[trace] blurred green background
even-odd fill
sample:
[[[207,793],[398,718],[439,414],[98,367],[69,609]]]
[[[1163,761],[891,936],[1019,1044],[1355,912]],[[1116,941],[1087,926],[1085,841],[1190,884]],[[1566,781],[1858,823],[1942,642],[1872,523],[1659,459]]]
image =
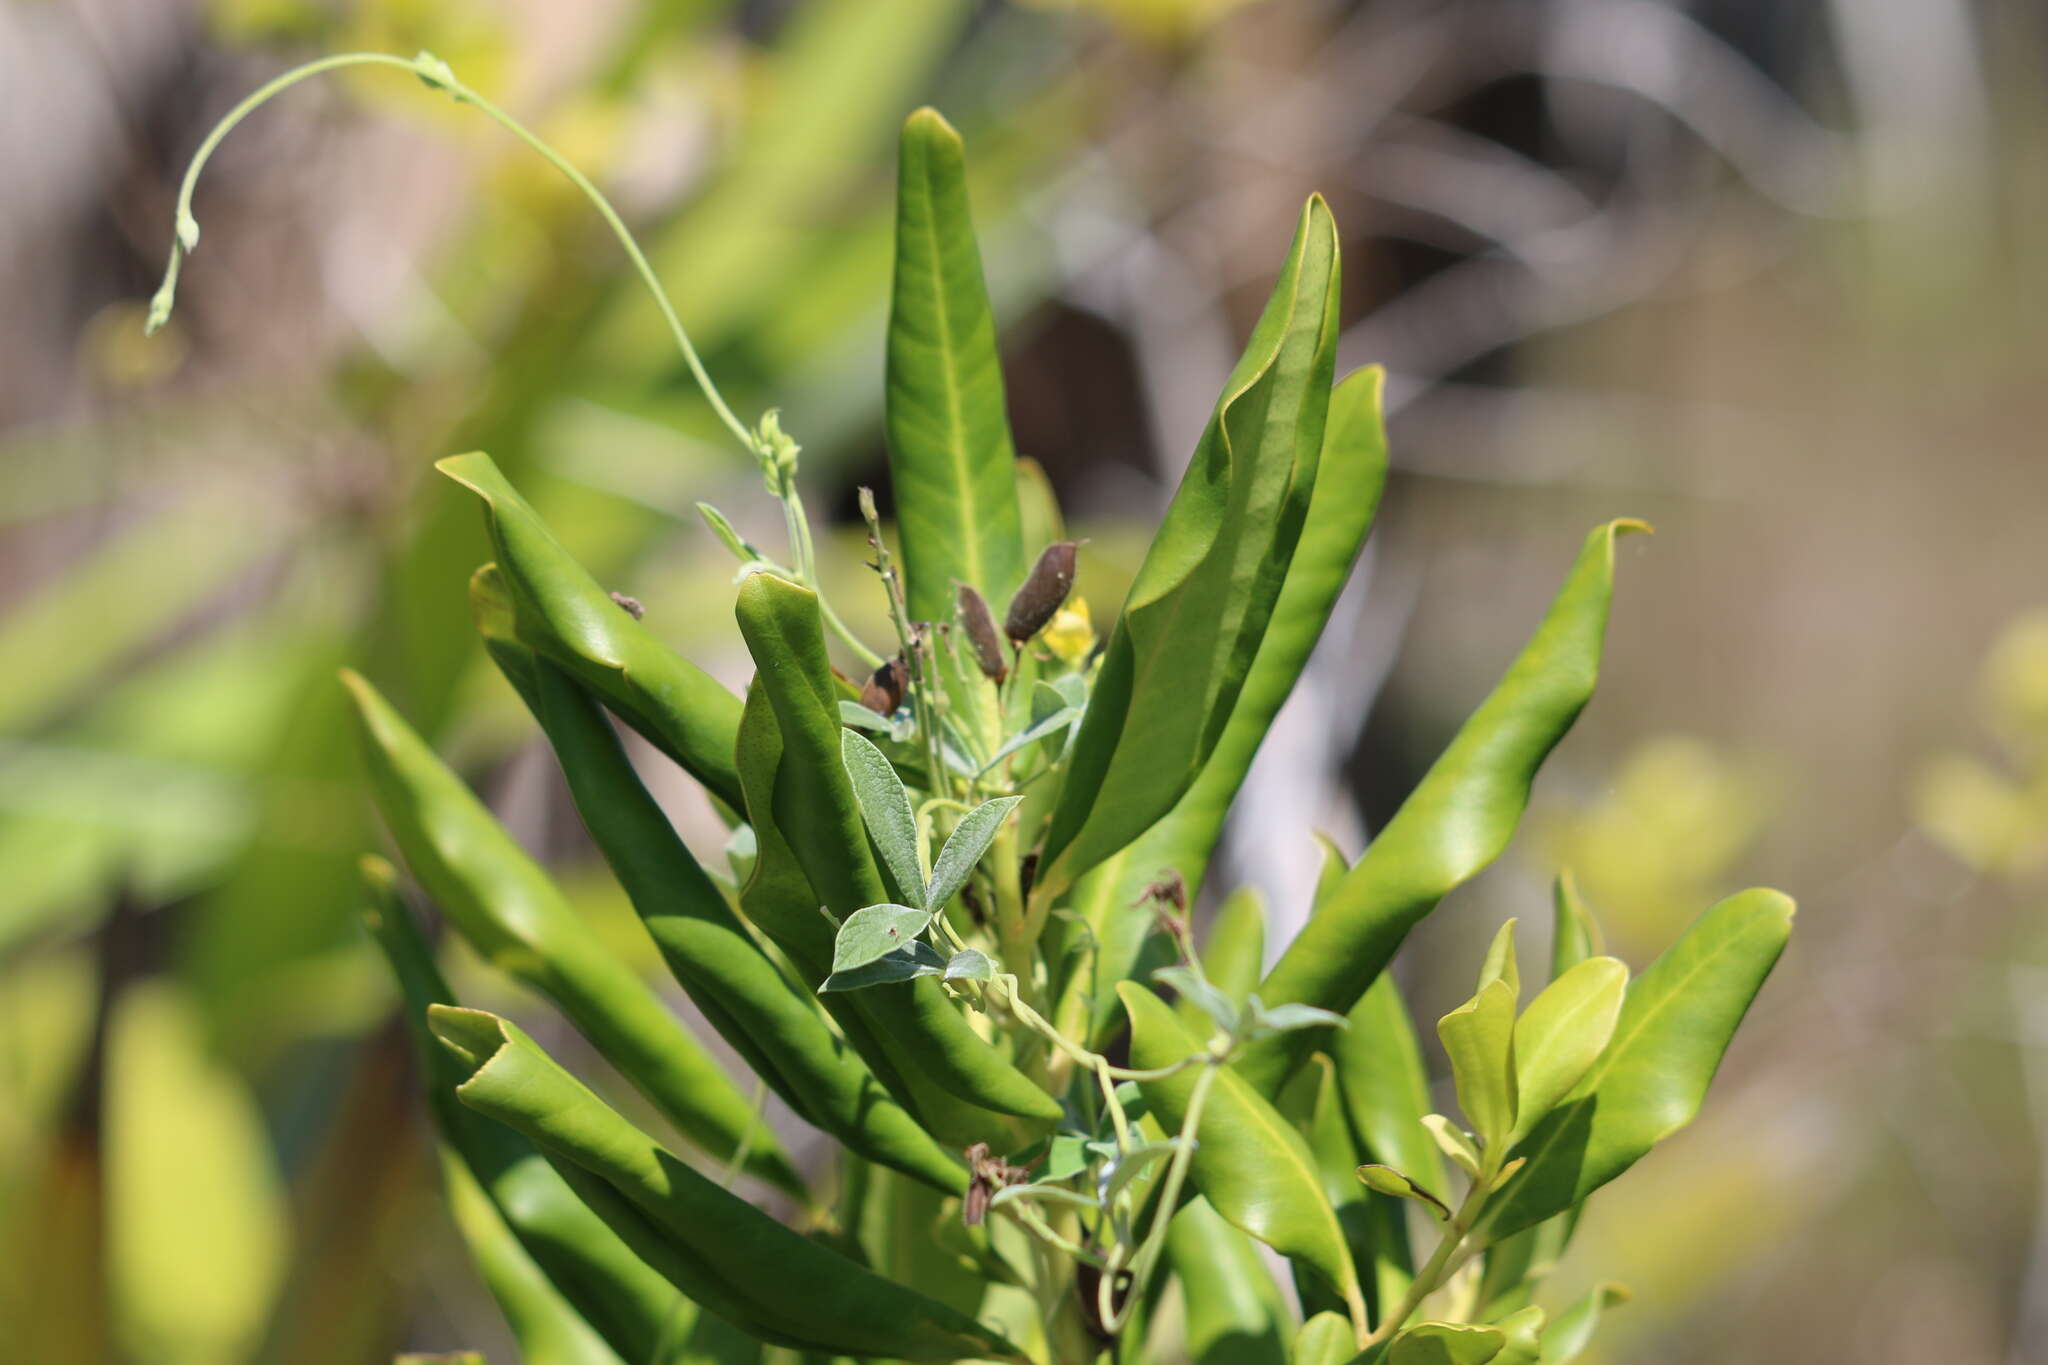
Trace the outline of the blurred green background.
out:
[[[1799,897],[1802,925],[1695,1128],[1595,1202],[1557,1290],[1618,1277],[1637,1291],[1600,1348],[1604,1362],[2048,1360],[2048,929],[2048,459],[2048,15],[2024,0],[1544,0],[585,0],[10,0],[0,19],[0,861],[0,1315],[13,1359],[42,1362],[372,1362],[402,1347],[513,1352],[442,1205],[389,989],[358,926],[353,857],[382,843],[361,790],[334,668],[361,666],[562,872],[597,929],[649,961],[516,706],[471,639],[464,583],[487,551],[473,504],[429,469],[439,455],[486,447],[600,577],[641,599],[661,632],[725,679],[744,681],[723,553],[689,509],[708,498],[771,546],[779,515],[695,395],[615,246],[568,187],[491,125],[387,71],[299,87],[228,140],[196,200],[205,233],[167,333],[141,338],[185,160],[239,96],[296,60],[354,48],[434,52],[588,169],[633,221],[714,373],[745,416],[780,404],[841,576],[858,573],[852,490],[884,479],[880,408],[894,130],[912,107],[937,104],[966,133],[1020,451],[1043,463],[1088,543],[1079,588],[1106,615],[1196,436],[1310,189],[1330,196],[1346,245],[1344,365],[1388,364],[1395,468],[1367,562],[1241,800],[1215,887],[1258,881],[1288,924],[1307,907],[1319,828],[1356,853],[1512,654],[1587,525],[1637,514],[1660,534],[1627,542],[1602,694],[1546,772],[1516,848],[1419,932],[1401,970],[1426,1017],[1455,1005],[1483,938],[1509,913],[1542,923],[1548,877],[1567,864],[1638,966],[1716,895],[1766,881]],[[546,1012],[458,961],[458,990],[550,1029]],[[663,783],[686,834],[716,837],[687,782]]]

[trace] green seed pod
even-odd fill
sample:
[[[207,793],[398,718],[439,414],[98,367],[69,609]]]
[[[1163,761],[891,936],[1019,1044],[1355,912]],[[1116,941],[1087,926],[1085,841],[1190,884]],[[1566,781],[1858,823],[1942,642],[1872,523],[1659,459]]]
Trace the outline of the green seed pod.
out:
[[[985,599],[972,585],[960,584],[956,594],[958,615],[982,673],[994,682],[1001,683],[1009,672],[992,612]]]
[[[1011,640],[1020,644],[1032,638],[1049,623],[1070,594],[1073,585],[1078,544],[1071,541],[1061,541],[1049,546],[1034,564],[1025,582],[1012,599],[1005,619],[1004,630]]]

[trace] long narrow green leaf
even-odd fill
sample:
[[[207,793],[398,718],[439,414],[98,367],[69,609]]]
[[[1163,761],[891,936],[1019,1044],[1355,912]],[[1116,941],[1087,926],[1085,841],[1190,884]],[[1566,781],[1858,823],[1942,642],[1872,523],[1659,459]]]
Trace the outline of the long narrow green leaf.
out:
[[[596,1331],[576,1313],[525,1250],[462,1161],[444,1147],[440,1161],[454,1219],[485,1284],[500,1307],[528,1365],[622,1365],[620,1358]]]
[[[748,1171],[807,1201],[805,1184],[772,1134],[763,1131],[752,1105],[638,976],[595,942],[551,881],[463,783],[364,679],[344,672],[365,740],[364,751],[380,810],[414,875],[483,956],[553,999],[573,1022],[684,1134],[721,1160],[745,1150]]]
[[[1165,816],[1201,774],[1236,706],[1278,598],[1306,518],[1324,439],[1337,327],[1338,248],[1334,222],[1319,196],[1307,204],[1276,288],[1223,394],[1125,603],[1101,666],[1049,824],[1036,896],[1053,897]]]
[[[685,1365],[675,1346],[687,1340],[698,1310],[618,1239],[522,1137],[460,1105],[453,1092],[467,1075],[427,1029],[426,1016],[431,1005],[456,1004],[413,920],[396,896],[394,871],[381,858],[364,859],[364,880],[370,901],[365,920],[391,966],[400,989],[404,1016],[425,1076],[430,1108],[443,1141],[486,1193],[521,1244],[565,1298],[625,1361],[665,1365]]]
[[[791,936],[789,951],[813,988],[823,981],[831,955],[832,925],[815,912],[820,904],[839,918],[883,900],[881,878],[867,850],[865,832],[841,756],[839,720],[816,594],[770,574],[756,573],[742,583],[736,612],[757,668],[757,691],[742,725],[741,764],[748,778],[747,810],[759,836],[764,825],[790,854],[808,891],[807,902],[787,903],[796,888],[786,874],[745,892],[761,903],[770,890],[784,903],[763,907],[763,928]],[[926,979],[826,999],[838,1018],[859,1012],[870,1026],[853,1040],[889,1048],[896,1092],[943,1142],[964,1144],[985,1140],[1011,1151],[1062,1117],[1061,1106],[980,1037],[936,982]],[[765,867],[769,836],[761,837]]]
[[[1166,1256],[1181,1286],[1185,1315],[1185,1352],[1192,1365],[1287,1365],[1286,1333],[1289,1325],[1286,1304],[1253,1240],[1227,1221],[1204,1199],[1198,1197],[1181,1208],[1168,1228]]]
[[[1296,1001],[1347,1012],[1379,975],[1408,933],[1448,892],[1473,876],[1504,850],[1525,807],[1538,767],[1570,727],[1593,693],[1612,595],[1615,539],[1641,523],[1620,520],[1593,530],[1542,623],[1490,696],[1475,711],[1425,777],[1286,951],[1260,990],[1269,1003]],[[1262,1093],[1274,1094],[1306,1053],[1304,1043],[1284,1037],[1253,1046],[1237,1065]]]
[[[644,1243],[650,1226],[672,1254],[657,1265],[694,1298],[763,1339],[809,1349],[910,1360],[950,1360],[966,1357],[1020,1358],[1011,1345],[963,1314],[880,1276],[788,1228],[688,1167],[608,1107],[511,1023],[480,1011],[437,1007],[429,1013],[430,1027],[469,1073],[457,1094],[468,1106],[522,1133],[552,1158],[582,1172],[581,1190],[602,1185],[640,1217],[623,1234],[630,1245]]]
[[[1191,1170],[1196,1187],[1228,1221],[1282,1253],[1313,1267],[1346,1302],[1362,1303],[1362,1293],[1341,1226],[1325,1197],[1316,1160],[1307,1143],[1276,1110],[1226,1067],[1217,1073],[1200,1118]],[[1118,990],[1131,1021],[1131,1061],[1136,1068],[1151,1070],[1173,1066],[1199,1050],[1199,1045],[1160,998],[1136,982],[1124,982]],[[1163,1079],[1139,1083],[1149,1109],[1169,1134],[1180,1133],[1200,1068],[1187,1067]]]
[[[1369,1161],[1389,1166],[1443,1200],[1451,1195],[1440,1152],[1420,1120],[1432,1110],[1426,1068],[1405,1002],[1391,973],[1383,973],[1347,1016],[1349,1028],[1333,1032],[1330,1041],[1340,1092],[1351,1125]],[[1397,1302],[1411,1281],[1414,1265],[1402,1201],[1374,1193],[1367,1199],[1374,1215],[1371,1277],[1377,1306]]]
[[[1169,869],[1179,874],[1191,895],[1199,891],[1230,808],[1279,709],[1295,685],[1325,627],[1369,533],[1385,477],[1387,453],[1381,410],[1383,371],[1374,366],[1347,375],[1331,394],[1320,460],[1306,518],[1273,613],[1221,738],[1195,781],[1168,814],[1124,851],[1084,877],[1075,896],[1095,909],[1088,917],[1100,950],[1089,986],[1098,996],[1097,1026],[1114,1021],[1113,981],[1143,975],[1138,959],[1151,919],[1148,909],[1133,906],[1143,888]],[[1099,896],[1087,894],[1107,878],[1116,882]]]
[[[907,605],[913,620],[948,621],[955,582],[969,584],[1000,605],[1020,583],[1026,566],[1013,451],[994,324],[969,209],[963,149],[959,135],[936,111],[926,108],[913,113],[902,130],[897,206],[895,280],[887,344],[886,422],[893,490],[905,569]]]
[[[1630,985],[1609,1047],[1566,1102],[1553,1111],[1516,1150],[1528,1162],[1488,1207],[1481,1227],[1492,1238],[1502,1238],[1576,1205],[1695,1117],[1730,1039],[1788,940],[1795,905],[1775,891],[1750,889],[1715,905]]]
[[[965,1187],[964,1170],[887,1093],[853,1051],[834,1035],[817,1006],[797,993],[746,931],[641,783],[596,702],[562,671],[537,659],[536,713],[563,768],[571,793],[592,835],[675,976],[723,1036],[802,1117],[831,1133],[854,1151],[954,1193]]]
[[[443,459],[435,467],[482,498],[500,572],[515,601],[514,631],[521,642],[558,664],[599,695],[614,712],[682,766],[717,797],[735,810],[741,802],[733,755],[740,710],[740,701],[703,671],[673,651],[624,608],[569,555],[486,454],[479,452]]]

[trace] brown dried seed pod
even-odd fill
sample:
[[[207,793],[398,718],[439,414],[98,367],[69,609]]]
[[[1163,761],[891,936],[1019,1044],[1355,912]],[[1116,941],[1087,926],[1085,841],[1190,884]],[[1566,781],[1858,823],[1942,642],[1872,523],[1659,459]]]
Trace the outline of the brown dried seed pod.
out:
[[[962,625],[973,648],[978,665],[986,677],[1000,684],[1007,677],[1008,667],[991,609],[980,593],[970,585],[960,584],[957,591],[957,606]]]
[[[1038,558],[1025,582],[1012,599],[1006,617],[1004,628],[1010,639],[1020,644],[1032,638],[1052,620],[1071,592],[1075,571],[1077,542],[1063,541],[1049,546]]]
[[[861,692],[859,704],[868,709],[884,716],[893,715],[903,702],[908,683],[908,671],[906,663],[900,655],[887,660],[877,668]]]

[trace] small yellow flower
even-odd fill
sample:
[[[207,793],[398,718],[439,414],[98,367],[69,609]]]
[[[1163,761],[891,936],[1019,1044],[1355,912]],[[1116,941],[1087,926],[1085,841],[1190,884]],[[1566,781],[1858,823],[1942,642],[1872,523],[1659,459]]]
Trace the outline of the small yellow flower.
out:
[[[1088,608],[1084,598],[1076,596],[1057,612],[1040,637],[1054,655],[1072,668],[1079,668],[1093,647],[1096,638]]]

